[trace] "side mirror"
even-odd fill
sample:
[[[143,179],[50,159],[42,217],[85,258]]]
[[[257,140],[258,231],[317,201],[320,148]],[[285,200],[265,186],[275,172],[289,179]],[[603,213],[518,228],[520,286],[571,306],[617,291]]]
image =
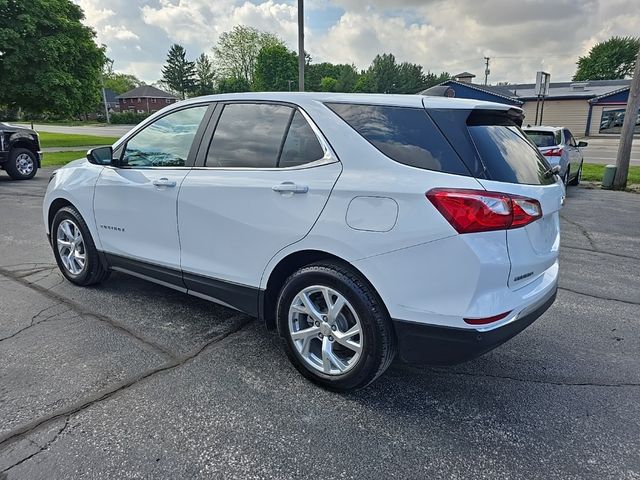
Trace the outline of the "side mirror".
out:
[[[91,149],[87,152],[86,158],[90,163],[98,165],[110,165],[113,160],[113,150],[111,146],[106,146],[104,147],[99,147]]]
[[[583,148],[588,146],[588,143],[584,141],[579,141],[577,146]]]

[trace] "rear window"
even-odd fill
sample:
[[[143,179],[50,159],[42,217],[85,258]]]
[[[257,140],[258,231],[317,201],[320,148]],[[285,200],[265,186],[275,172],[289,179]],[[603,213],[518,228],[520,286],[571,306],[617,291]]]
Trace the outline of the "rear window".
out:
[[[529,141],[524,133],[517,125],[506,120],[498,123],[485,124],[477,121],[468,122],[468,129],[478,152],[491,180],[513,183],[537,185],[543,185],[555,183],[554,177],[546,173],[550,167],[535,146]]]
[[[471,173],[436,126],[423,108],[413,108],[373,105],[330,103],[326,105],[339,116],[357,132],[384,154],[397,162],[414,167],[442,172],[469,176]]]
[[[533,143],[529,140],[521,129],[522,115],[520,109],[494,110],[440,108],[426,110],[476,178],[511,183],[538,185],[555,183],[555,177],[546,173],[550,166]]]
[[[561,144],[560,131],[555,132],[549,131],[538,131],[526,130],[525,133],[530,140],[538,147],[552,147]]]

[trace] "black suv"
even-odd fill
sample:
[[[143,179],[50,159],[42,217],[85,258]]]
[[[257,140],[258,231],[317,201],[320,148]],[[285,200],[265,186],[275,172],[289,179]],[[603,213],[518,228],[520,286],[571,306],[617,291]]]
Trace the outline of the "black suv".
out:
[[[22,127],[0,123],[0,168],[6,170],[9,176],[15,180],[19,180],[30,179],[34,177],[38,168],[40,167],[41,157],[40,145],[38,135],[34,130]]]

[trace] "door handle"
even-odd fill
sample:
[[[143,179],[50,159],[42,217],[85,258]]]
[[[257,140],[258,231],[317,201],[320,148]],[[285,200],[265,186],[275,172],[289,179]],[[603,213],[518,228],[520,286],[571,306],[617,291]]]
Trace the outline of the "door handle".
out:
[[[281,193],[291,193],[298,194],[307,193],[309,189],[307,185],[298,185],[292,182],[284,182],[280,184],[273,186],[272,189],[273,191]]]
[[[164,177],[163,178],[157,179],[152,182],[154,186],[161,187],[175,187],[177,183],[175,182],[177,181],[170,180]]]

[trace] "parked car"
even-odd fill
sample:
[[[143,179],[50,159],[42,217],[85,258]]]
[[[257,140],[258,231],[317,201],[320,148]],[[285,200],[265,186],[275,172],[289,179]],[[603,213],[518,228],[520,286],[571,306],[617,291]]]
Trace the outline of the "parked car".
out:
[[[550,165],[555,166],[560,165],[560,176],[566,185],[577,185],[581,182],[583,163],[583,156],[580,149],[588,146],[588,143],[584,141],[577,142],[569,130],[565,127],[535,126],[532,127],[528,126],[522,129],[546,158]]]
[[[85,286],[105,281],[111,270],[128,273],[257,316],[282,336],[289,358],[304,377],[336,391],[362,388],[383,373],[397,354],[403,361],[448,364],[465,361],[493,349],[524,329],[545,311],[555,299],[558,279],[559,214],[565,190],[550,166],[521,131],[522,111],[502,104],[447,98],[395,95],[252,93],[200,97],[167,107],[140,124],[112,147],[98,148],[55,172],[47,189],[43,209],[45,227],[61,272],[70,282]]]
[[[4,169],[10,177],[16,180],[32,179],[40,166],[41,156],[40,146],[38,134],[34,130],[23,127],[0,123],[0,168]]]

